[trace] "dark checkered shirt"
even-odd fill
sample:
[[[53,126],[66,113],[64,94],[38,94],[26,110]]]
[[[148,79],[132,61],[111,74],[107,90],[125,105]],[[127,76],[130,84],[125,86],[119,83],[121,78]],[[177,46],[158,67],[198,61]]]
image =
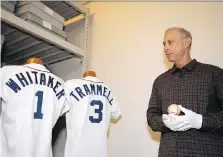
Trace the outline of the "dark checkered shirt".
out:
[[[161,132],[161,138],[159,150],[159,157],[223,157],[223,69],[215,66],[198,62],[195,59],[181,69],[178,69],[175,65],[169,70],[158,77],[154,82],[151,96],[147,113],[147,117],[148,125],[153,129],[151,130]],[[187,131],[177,132],[172,131],[165,126],[162,120],[162,114],[167,114],[167,109],[170,104],[180,104],[184,107],[193,111],[203,116],[202,128],[198,130],[196,129],[191,129]]]

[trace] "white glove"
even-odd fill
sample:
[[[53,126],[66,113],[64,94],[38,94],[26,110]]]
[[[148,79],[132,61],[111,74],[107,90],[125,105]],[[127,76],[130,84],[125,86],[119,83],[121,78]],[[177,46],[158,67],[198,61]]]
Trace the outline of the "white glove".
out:
[[[192,128],[200,129],[202,126],[202,120],[203,118],[201,114],[198,114],[190,110],[185,108],[180,105],[179,106],[180,110],[185,113],[186,118],[187,117],[190,124]]]
[[[185,124],[184,119],[177,118],[173,117],[169,114],[170,115],[164,114],[162,115],[162,119],[166,127],[167,127],[173,131],[178,131],[178,129],[183,128],[181,127],[185,127],[184,126],[189,124],[189,122],[186,122]],[[178,117],[177,115],[176,117]]]
[[[175,126],[174,127],[175,131],[185,131],[191,129],[191,127],[190,122],[189,122],[187,117],[185,116],[179,116],[172,114],[167,115],[173,120],[171,121],[176,121],[181,122],[181,123]]]
[[[180,131],[185,131],[192,128],[199,129],[201,128],[202,124],[202,115],[200,114],[198,114],[181,106],[182,105],[177,106],[179,107],[181,111],[185,113],[185,115],[179,116],[173,115],[169,115],[172,119],[176,119],[178,121],[183,121],[183,124],[182,124],[179,126],[174,127],[178,129],[175,130]]]

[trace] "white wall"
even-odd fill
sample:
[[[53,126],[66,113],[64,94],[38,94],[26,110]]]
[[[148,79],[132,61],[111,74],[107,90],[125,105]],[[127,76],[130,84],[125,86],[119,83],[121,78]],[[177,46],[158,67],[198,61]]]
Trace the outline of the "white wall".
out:
[[[223,34],[223,3],[195,2],[138,2],[91,2],[88,6],[91,10],[93,18],[90,34],[90,42],[91,46],[89,49],[90,57],[89,68],[95,70],[99,78],[103,80],[113,88],[119,101],[123,114],[122,118],[118,124],[112,125],[109,136],[109,157],[156,157],[158,153],[159,139],[159,133],[154,133],[147,127],[146,116],[146,112],[153,82],[157,76],[172,66],[166,60],[163,54],[163,48],[162,44],[164,31],[168,28],[174,26],[179,26],[188,29],[192,34],[193,39],[192,52],[192,57],[197,59],[198,61],[217,65],[223,68],[222,40]],[[74,69],[74,62],[71,60],[53,66],[59,75],[66,79],[77,77],[78,68]]]

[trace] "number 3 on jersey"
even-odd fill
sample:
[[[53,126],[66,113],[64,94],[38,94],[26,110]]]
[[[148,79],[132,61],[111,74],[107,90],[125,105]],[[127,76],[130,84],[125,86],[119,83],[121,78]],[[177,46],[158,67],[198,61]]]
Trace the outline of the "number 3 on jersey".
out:
[[[37,112],[34,112],[34,119],[43,119],[43,113],[41,113],[42,109],[43,97],[43,91],[37,91],[35,96],[37,96]]]
[[[93,116],[89,116],[89,120],[93,123],[100,123],[102,120],[103,112],[102,114],[103,107],[103,103],[99,100],[92,100],[90,103],[91,107],[92,105],[93,107],[98,106],[98,108],[96,108],[95,107],[94,112],[98,114],[97,118],[96,118]]]

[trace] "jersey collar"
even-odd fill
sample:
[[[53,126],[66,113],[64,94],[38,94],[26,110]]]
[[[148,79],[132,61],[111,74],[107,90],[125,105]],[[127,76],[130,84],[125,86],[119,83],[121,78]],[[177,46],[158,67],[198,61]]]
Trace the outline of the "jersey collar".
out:
[[[103,82],[101,81],[96,77],[88,76],[82,79],[85,80],[92,81],[95,82]]]
[[[45,72],[50,72],[46,67],[40,64],[32,63],[28,64],[23,65],[25,66],[35,70],[39,70]]]

